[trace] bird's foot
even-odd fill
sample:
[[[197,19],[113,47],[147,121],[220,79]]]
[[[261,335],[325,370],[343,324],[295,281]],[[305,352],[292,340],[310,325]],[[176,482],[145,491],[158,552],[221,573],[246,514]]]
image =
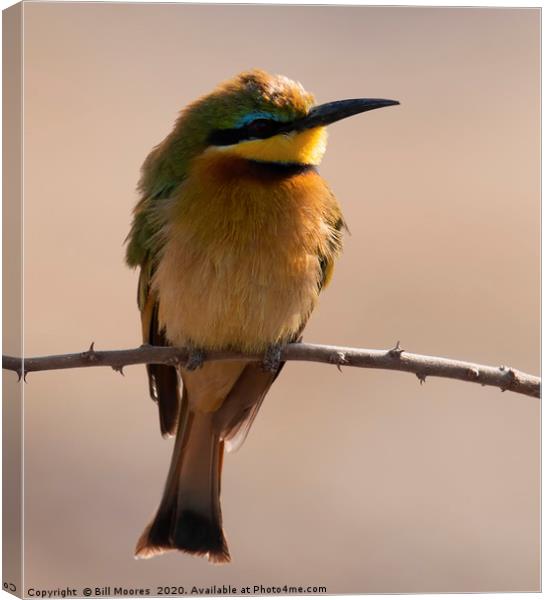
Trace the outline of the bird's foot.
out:
[[[190,371],[194,371],[202,367],[205,359],[205,353],[202,349],[192,348],[189,353],[188,358],[184,366],[184,368]]]
[[[283,346],[280,344],[273,344],[266,349],[262,363],[262,367],[264,371],[268,371],[273,373],[277,373],[281,365],[282,350]]]

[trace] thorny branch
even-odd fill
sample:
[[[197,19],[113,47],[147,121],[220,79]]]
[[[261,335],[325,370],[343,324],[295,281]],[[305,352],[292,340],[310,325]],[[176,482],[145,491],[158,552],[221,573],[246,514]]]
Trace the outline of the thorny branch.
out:
[[[348,366],[407,372],[414,373],[422,384],[430,376],[461,380],[499,388],[534,397],[540,397],[540,378],[505,366],[497,367],[438,357],[414,354],[404,351],[398,341],[396,346],[388,350],[373,350],[301,343],[289,344],[282,349],[281,361],[309,361],[336,365],[340,370],[342,366]],[[87,351],[78,353],[27,358],[3,356],[2,368],[16,372],[23,380],[29,372],[86,367],[108,366],[122,374],[125,366],[139,364],[165,364],[184,367],[190,356],[189,350],[185,348],[163,347],[144,345],[133,349],[106,351],[97,351],[92,343]],[[227,360],[249,360],[262,361],[264,356],[260,354],[249,354],[227,351],[210,351],[205,354],[204,361]]]

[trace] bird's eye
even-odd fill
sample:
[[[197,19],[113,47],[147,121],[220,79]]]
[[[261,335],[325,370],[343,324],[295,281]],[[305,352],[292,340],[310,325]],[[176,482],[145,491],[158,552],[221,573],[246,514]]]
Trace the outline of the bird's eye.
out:
[[[269,137],[275,133],[276,129],[276,122],[272,120],[268,119],[256,119],[249,123],[246,128],[247,132],[249,138],[265,138]]]

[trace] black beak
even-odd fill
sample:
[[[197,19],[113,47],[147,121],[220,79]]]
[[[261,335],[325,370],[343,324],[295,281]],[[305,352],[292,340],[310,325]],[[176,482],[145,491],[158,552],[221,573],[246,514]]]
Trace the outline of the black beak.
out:
[[[307,116],[292,122],[290,130],[299,131],[316,127],[328,125],[340,120],[363,112],[394,105],[399,105],[399,101],[386,99],[350,99],[331,102],[314,107]]]

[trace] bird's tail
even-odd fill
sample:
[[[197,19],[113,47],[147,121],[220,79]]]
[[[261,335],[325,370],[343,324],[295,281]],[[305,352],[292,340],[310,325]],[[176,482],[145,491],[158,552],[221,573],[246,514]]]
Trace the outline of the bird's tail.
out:
[[[135,556],[139,558],[148,558],[169,550],[179,550],[192,554],[206,556],[210,562],[225,563],[231,560],[223,532],[220,502],[220,480],[224,445],[214,427],[213,414],[190,410],[180,417],[173,455],[163,496],[155,517],[143,532],[136,546]]]

